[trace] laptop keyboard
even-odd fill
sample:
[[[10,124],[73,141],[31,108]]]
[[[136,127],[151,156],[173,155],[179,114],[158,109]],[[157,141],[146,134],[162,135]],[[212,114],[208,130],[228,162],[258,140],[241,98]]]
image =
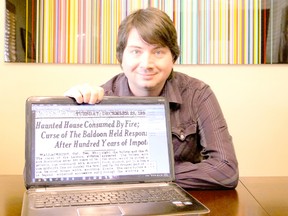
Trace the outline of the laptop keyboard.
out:
[[[96,205],[115,204],[138,203],[142,203],[166,201],[175,202],[189,202],[189,199],[182,195],[177,192],[174,188],[170,187],[162,187],[160,188],[143,188],[131,189],[108,192],[103,191],[99,192],[95,191],[83,192],[75,192],[75,191],[47,194],[37,195],[34,206],[36,208],[45,208],[60,207],[77,206]]]

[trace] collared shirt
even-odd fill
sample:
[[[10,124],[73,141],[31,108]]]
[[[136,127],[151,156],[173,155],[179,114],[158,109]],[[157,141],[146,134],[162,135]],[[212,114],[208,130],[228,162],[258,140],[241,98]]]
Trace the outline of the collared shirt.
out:
[[[164,96],[168,101],[170,105],[170,116],[175,164],[175,181],[181,186],[185,188],[206,189],[229,188],[236,188],[239,176],[238,169],[238,165],[232,141],[232,137],[229,133],[227,125],[217,99],[209,86],[200,80],[178,72],[173,72],[172,78],[167,80],[162,92],[160,96]],[[102,86],[105,91],[105,95],[112,96],[133,96],[133,93],[130,91],[127,78],[122,72],[111,79]]]

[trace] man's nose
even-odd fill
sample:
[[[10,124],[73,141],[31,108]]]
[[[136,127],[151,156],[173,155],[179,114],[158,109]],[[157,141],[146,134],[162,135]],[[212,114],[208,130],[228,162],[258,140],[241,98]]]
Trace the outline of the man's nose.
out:
[[[141,66],[144,68],[149,68],[153,67],[154,63],[154,59],[152,54],[148,52],[147,52],[143,53],[143,54],[141,58]]]

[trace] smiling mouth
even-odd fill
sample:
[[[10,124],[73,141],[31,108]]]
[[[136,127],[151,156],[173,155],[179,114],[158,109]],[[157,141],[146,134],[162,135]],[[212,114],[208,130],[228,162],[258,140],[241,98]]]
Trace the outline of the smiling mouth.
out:
[[[150,77],[156,75],[156,73],[154,72],[138,72],[139,75],[144,76]]]
[[[155,73],[139,73],[137,74],[143,78],[143,79],[147,80],[151,80],[153,77],[154,79]]]

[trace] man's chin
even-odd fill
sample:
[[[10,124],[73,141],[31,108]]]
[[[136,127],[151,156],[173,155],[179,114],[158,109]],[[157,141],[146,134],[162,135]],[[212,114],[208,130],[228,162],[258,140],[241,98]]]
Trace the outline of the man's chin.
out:
[[[155,88],[155,86],[154,82],[149,81],[145,80],[143,82],[142,80],[140,84],[139,82],[139,86],[141,86],[143,88],[148,90],[151,89]]]

